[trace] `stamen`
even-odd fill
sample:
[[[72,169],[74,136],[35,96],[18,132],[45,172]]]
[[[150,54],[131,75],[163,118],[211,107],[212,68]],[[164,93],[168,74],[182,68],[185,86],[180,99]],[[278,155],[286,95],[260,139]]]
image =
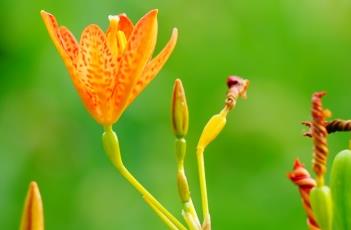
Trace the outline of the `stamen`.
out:
[[[110,27],[113,23],[118,29],[118,26],[120,19],[118,15],[109,15],[108,18],[110,22]]]
[[[127,40],[125,35],[123,31],[118,31],[117,35],[118,45],[118,47],[119,49],[121,55],[125,49],[127,44]]]
[[[118,41],[118,32],[119,20],[120,22],[119,16],[115,15],[109,15],[108,18],[110,22],[110,25],[107,32],[107,42],[114,57],[117,57],[119,52]]]

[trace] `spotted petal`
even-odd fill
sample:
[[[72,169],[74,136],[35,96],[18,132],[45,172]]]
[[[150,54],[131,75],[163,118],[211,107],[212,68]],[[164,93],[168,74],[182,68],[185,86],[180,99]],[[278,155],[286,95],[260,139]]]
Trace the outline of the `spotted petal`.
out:
[[[132,33],[129,38],[128,43],[121,60],[116,80],[116,86],[114,90],[115,110],[115,116],[117,120],[125,108],[131,94],[133,88],[150,58],[154,49],[156,41],[157,33],[157,10],[152,10],[143,17],[138,22],[134,28]]]
[[[153,59],[147,64],[143,72],[133,89],[131,96],[130,96],[128,104],[132,103],[134,100],[144,89],[154,78],[159,72],[168,59],[174,49],[175,46],[177,41],[178,33],[177,29],[175,28],[174,28],[170,39],[166,45],[160,53]]]
[[[114,77],[117,61],[113,59],[110,51],[107,45],[105,33],[96,25],[90,25],[86,27],[81,36],[77,64],[77,80],[75,84],[88,109],[97,121],[102,124],[111,123],[112,107],[111,98],[114,82]]]
[[[60,27],[56,19],[53,15],[42,10],[41,15],[46,26],[50,36],[64,61],[64,62],[72,76],[74,72],[74,66],[73,61],[76,55],[77,55],[78,45],[74,37],[68,29],[64,27]]]
[[[60,28],[60,32],[63,45],[66,53],[71,60],[74,66],[76,66],[76,61],[79,49],[79,46],[74,36],[66,27],[62,26]]]

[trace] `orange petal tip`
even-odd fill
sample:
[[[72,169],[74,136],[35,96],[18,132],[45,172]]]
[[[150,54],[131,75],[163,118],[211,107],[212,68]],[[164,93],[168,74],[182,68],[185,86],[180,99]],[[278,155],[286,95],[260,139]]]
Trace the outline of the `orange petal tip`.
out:
[[[172,35],[177,36],[178,34],[178,28],[174,27],[172,30]]]
[[[36,182],[34,181],[33,180],[30,184],[30,189],[33,190],[31,189],[35,190],[38,190],[38,186]]]
[[[150,10],[145,16],[152,16],[156,17],[158,13],[158,9],[152,9],[154,10]]]
[[[150,13],[153,12],[151,13],[158,14],[158,9],[154,9],[150,11]]]
[[[293,168],[296,169],[302,167],[304,167],[303,163],[301,163],[299,159],[297,159],[294,161],[294,165]]]
[[[38,186],[36,182],[31,182],[28,190],[21,221],[20,230],[44,230],[44,224],[43,209],[41,197],[40,192]]]
[[[44,10],[41,10],[40,13],[42,17],[43,15],[43,17],[47,15],[53,15],[48,12]]]

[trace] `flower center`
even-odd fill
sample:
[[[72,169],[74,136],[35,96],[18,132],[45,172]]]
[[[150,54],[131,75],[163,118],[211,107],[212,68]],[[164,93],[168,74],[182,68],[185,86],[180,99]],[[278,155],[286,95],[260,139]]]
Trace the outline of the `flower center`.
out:
[[[120,18],[116,15],[112,16],[111,14],[108,18],[109,18],[110,24],[107,33],[107,42],[110,48],[111,52],[114,57],[118,57],[122,55],[125,49],[127,44],[127,40],[125,34],[122,30],[119,30],[119,24]]]

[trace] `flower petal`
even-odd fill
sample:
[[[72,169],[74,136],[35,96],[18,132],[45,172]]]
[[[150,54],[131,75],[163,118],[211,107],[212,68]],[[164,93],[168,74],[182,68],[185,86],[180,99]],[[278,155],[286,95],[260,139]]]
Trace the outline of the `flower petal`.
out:
[[[116,108],[115,113],[116,120],[117,120],[125,108],[126,106],[133,88],[150,58],[154,49],[156,41],[157,33],[157,10],[152,10],[139,20],[130,36],[126,49],[123,55],[120,63],[119,68],[118,74],[116,80],[116,86],[113,92],[114,93],[115,107]]]
[[[60,32],[62,40],[66,53],[70,58],[75,66],[76,66],[76,61],[79,49],[79,46],[77,41],[73,34],[65,27],[63,26],[60,27]]]
[[[134,100],[144,89],[154,78],[159,72],[173,51],[177,41],[178,33],[177,29],[175,28],[174,28],[170,39],[166,45],[160,53],[152,60],[147,64],[141,76],[138,80],[137,83],[133,89],[132,95],[130,96],[128,104],[132,103]]]
[[[81,36],[77,64],[77,77],[75,84],[88,109],[99,123],[103,124],[109,120],[112,113],[112,103],[111,97],[114,84],[114,76],[117,64],[117,61],[112,58],[112,55],[107,45],[105,33],[96,25],[90,25],[86,27]]]
[[[64,61],[68,69],[71,74],[73,73],[73,64],[70,53],[71,53],[66,51],[65,47],[72,46],[74,39],[69,42],[66,46],[65,42],[67,39],[67,35],[69,31],[66,29],[61,30],[65,33],[65,39],[62,37],[59,25],[55,17],[51,14],[42,10],[41,13],[42,18],[46,26],[50,36],[54,43],[57,49]]]
[[[118,15],[120,19],[119,24],[119,30],[123,31],[127,39],[129,38],[133,30],[134,26],[132,22],[128,17],[126,14],[121,14],[119,15]]]

